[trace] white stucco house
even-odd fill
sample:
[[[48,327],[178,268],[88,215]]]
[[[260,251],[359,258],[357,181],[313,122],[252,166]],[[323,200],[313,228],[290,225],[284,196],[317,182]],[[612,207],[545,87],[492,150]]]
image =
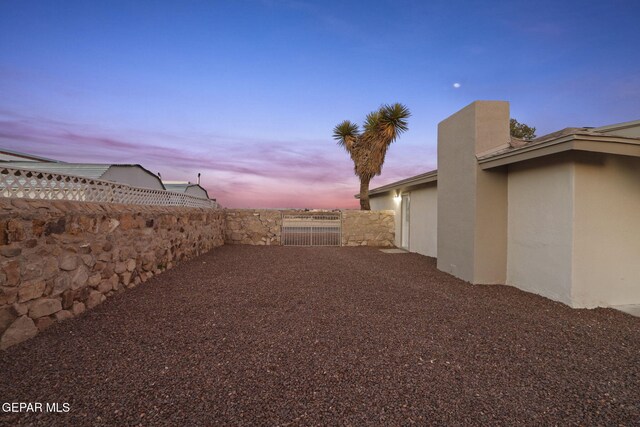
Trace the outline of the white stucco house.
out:
[[[429,172],[373,189],[370,193],[372,209],[391,209],[396,211],[396,245],[411,251],[437,258],[438,268],[474,284],[507,284],[577,307],[621,306],[640,304],[640,162],[640,120],[595,128],[569,128],[528,141],[513,139],[509,133],[509,103],[500,101],[476,101],[440,123],[438,129],[438,170]]]

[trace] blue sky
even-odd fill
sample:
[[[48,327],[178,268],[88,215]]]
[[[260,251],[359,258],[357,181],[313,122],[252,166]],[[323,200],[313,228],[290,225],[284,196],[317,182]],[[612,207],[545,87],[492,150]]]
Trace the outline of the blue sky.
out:
[[[224,1],[0,1],[0,146],[72,161],[140,163],[170,179],[192,179],[201,171],[204,185],[226,206],[279,207],[356,207],[353,195],[359,188],[348,157],[331,139],[332,126],[346,118],[359,122],[382,103],[403,102],[413,111],[409,130],[388,152],[383,174],[372,182],[373,187],[436,167],[436,124],[475,99],[510,100],[512,116],[538,128],[539,135],[569,126],[596,126],[640,118],[640,1],[516,1],[494,2],[468,1]]]

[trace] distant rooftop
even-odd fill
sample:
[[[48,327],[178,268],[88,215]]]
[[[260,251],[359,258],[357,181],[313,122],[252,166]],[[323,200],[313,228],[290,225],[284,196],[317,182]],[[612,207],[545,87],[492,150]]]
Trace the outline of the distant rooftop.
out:
[[[208,192],[205,188],[198,184],[194,184],[187,181],[164,181],[163,179],[163,184],[168,191],[176,192],[194,195],[201,196],[205,196],[209,198]]]
[[[34,162],[15,161],[13,162],[6,162],[6,166],[48,172],[85,177],[95,179],[100,179],[113,164],[69,163],[45,163],[45,164]],[[136,165],[118,165],[121,166],[138,166]]]
[[[17,161],[38,162],[42,162],[61,163],[60,161],[30,154],[3,148],[0,148],[0,162]]]
[[[13,161],[11,162],[3,162],[2,166],[45,172],[77,176],[93,179],[99,179],[147,188],[165,189],[159,177],[138,164],[110,164],[88,163],[65,163],[61,162],[53,163],[29,161]],[[126,173],[128,171],[137,171],[137,174]],[[141,175],[144,178],[140,180]]]
[[[170,191],[181,192],[185,192],[185,190],[191,186],[197,186],[197,184],[183,183],[173,183],[165,181],[163,181],[163,183],[166,189]]]

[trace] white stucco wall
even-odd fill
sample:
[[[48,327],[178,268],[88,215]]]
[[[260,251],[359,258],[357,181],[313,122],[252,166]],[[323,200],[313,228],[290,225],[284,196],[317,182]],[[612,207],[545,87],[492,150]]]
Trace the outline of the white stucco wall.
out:
[[[414,252],[433,257],[437,257],[437,187],[434,182],[431,186],[410,191],[411,202],[410,209],[410,244],[409,248],[410,252]]]
[[[508,246],[507,283],[524,290],[545,296],[577,308],[588,308],[640,304],[640,181],[640,158],[592,153],[572,153],[531,160],[509,166],[508,187],[509,198],[508,211]]]
[[[410,194],[410,218],[409,251],[432,257],[437,257],[437,185],[434,181],[424,187],[402,192],[402,194]],[[381,196],[374,196],[370,200],[372,210],[395,210],[396,228],[395,245],[401,247],[401,225],[402,219],[400,198],[396,199],[392,192]]]
[[[576,163],[575,192],[575,206],[573,272],[573,305],[579,307],[589,307],[640,304],[640,158],[592,153],[582,153]]]
[[[572,305],[573,188],[574,184],[574,164],[565,156],[554,156],[554,158],[542,158],[510,165],[508,177],[508,227],[507,250],[507,284]]]
[[[395,213],[395,246],[400,247],[401,245],[401,214],[400,210],[401,204],[399,199],[395,199],[392,193],[388,193],[383,195],[371,197],[370,200],[370,205],[372,210],[393,210]]]

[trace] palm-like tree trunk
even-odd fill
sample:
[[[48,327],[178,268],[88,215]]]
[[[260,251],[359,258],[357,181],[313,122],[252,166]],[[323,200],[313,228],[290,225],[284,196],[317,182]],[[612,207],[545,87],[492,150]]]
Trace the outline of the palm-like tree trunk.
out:
[[[371,178],[363,176],[360,179],[360,204],[361,210],[371,210],[370,206],[369,193],[369,186]]]
[[[370,210],[369,189],[370,180],[375,176],[380,175],[387,150],[390,144],[394,142],[400,134],[408,130],[407,118],[411,115],[408,108],[402,104],[396,103],[391,105],[387,104],[381,106],[379,110],[369,113],[366,118],[364,126],[364,132],[360,131],[358,125],[346,120],[340,123],[334,128],[333,137],[349,154],[354,163],[354,171],[360,180],[360,204],[361,210]]]

